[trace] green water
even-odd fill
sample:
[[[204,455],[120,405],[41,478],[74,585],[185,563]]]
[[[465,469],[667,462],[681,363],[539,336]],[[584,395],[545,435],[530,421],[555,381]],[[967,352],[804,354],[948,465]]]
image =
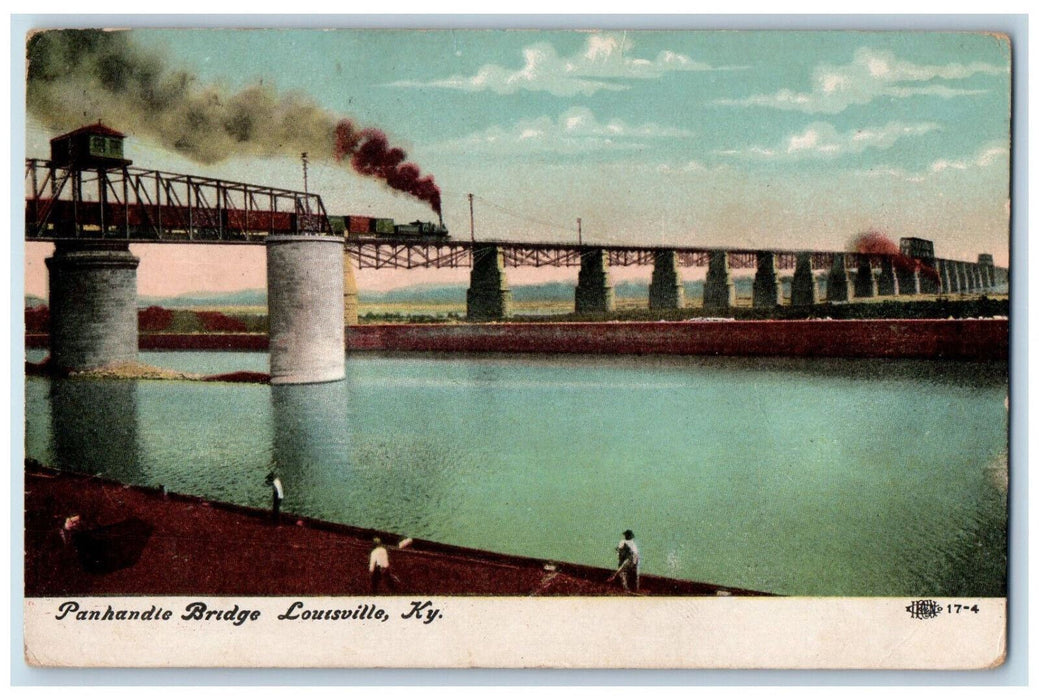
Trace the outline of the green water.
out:
[[[286,387],[146,381],[27,380],[27,454],[46,463],[242,504],[265,506],[269,498],[263,476],[276,464],[286,488],[286,510],[453,544],[609,567],[620,532],[631,527],[639,540],[645,572],[797,595],[1003,595],[1005,586],[1007,364],[901,361],[481,356],[355,355],[348,358],[346,382]],[[145,363],[206,373],[267,369],[264,353],[161,353],[141,353]]]

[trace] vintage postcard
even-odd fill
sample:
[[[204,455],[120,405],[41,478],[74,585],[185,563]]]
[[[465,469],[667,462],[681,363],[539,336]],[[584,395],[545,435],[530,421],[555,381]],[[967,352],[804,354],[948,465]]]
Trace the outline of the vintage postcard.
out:
[[[24,503],[24,639],[26,663],[41,667],[204,667],[995,669],[1007,658],[1010,296],[1011,37],[992,31],[577,30],[35,28],[25,36],[24,291]]]

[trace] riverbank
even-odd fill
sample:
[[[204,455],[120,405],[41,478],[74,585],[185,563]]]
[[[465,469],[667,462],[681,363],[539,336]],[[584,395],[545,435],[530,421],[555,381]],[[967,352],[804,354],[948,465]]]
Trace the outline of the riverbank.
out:
[[[25,597],[92,595],[249,595],[352,596],[369,594],[368,557],[375,535],[390,545],[391,569],[399,581],[395,593],[413,595],[538,596],[608,596],[625,594],[616,581],[608,582],[611,569],[526,558],[414,539],[403,548],[397,547],[407,536],[284,514],[276,527],[267,511],[123,484],[90,476],[61,472],[27,462],[25,474]],[[736,588],[643,575],[639,592],[644,595],[714,596],[763,594]],[[65,522],[78,515],[79,527],[61,535]]]
[[[269,373],[242,371],[211,375],[184,372],[157,367],[138,362],[121,363],[88,370],[72,371],[57,371],[51,365],[48,358],[41,362],[25,362],[25,376],[59,376],[98,379],[118,379],[213,382],[246,383],[269,383],[270,377]]]
[[[728,356],[894,358],[965,360],[1006,360],[1009,355],[1009,321],[1005,318],[976,319],[794,320],[743,321],[724,319],[666,322],[547,322],[353,325],[346,328],[347,351],[490,352],[533,353],[642,354]],[[265,334],[240,333],[183,334],[153,333],[139,335],[140,350],[215,350],[266,351],[269,341]],[[47,336],[43,334],[26,335],[26,347],[47,348]]]

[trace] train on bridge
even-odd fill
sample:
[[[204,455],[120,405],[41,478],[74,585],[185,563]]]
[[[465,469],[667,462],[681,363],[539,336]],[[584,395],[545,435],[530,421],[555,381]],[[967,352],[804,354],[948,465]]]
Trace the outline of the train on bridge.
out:
[[[430,222],[417,220],[406,224],[397,224],[392,218],[383,218],[355,215],[329,215],[328,219],[333,231],[346,237],[364,239],[368,238],[393,237],[449,239],[449,232],[442,222]]]

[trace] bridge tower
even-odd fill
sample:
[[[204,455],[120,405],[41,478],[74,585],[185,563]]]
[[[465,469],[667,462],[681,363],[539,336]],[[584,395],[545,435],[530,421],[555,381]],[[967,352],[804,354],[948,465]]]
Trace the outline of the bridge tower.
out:
[[[46,260],[49,289],[51,362],[58,371],[86,370],[132,362],[137,359],[137,306],[136,275],[139,259],[131,254],[127,242],[99,240],[105,238],[108,225],[103,214],[109,193],[108,172],[125,168],[131,162],[123,158],[123,134],[99,123],[51,139],[52,185],[56,187],[55,169],[61,168],[71,188],[73,209],[84,200],[84,183],[96,183],[100,218],[87,227],[74,220],[56,222],[67,239],[56,241],[54,255]]]

